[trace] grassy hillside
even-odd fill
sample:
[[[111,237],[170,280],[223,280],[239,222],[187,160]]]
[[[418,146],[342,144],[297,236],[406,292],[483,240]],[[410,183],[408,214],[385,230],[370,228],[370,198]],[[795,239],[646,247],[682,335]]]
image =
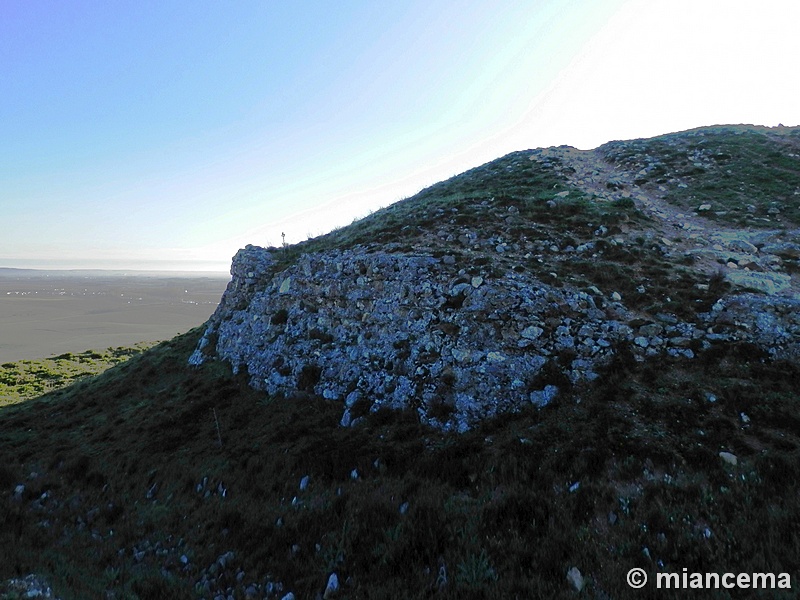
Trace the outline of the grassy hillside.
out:
[[[197,369],[186,364],[203,331],[198,329],[129,357],[114,353],[96,360],[128,359],[95,376],[88,355],[61,356],[49,363],[3,365],[4,384],[28,387],[0,410],[0,598],[20,597],[7,581],[33,573],[49,582],[61,599],[283,598],[291,590],[297,599],[321,597],[332,572],[341,584],[336,598],[686,598],[687,591],[628,588],[626,573],[638,566],[653,578],[657,572],[790,573],[795,590],[800,583],[800,419],[797,408],[798,364],[770,360],[762,350],[745,343],[696,347],[696,357],[637,362],[623,345],[594,382],[575,388],[566,376],[570,355],[554,356],[539,382],[557,384],[562,392],[553,404],[499,417],[459,436],[424,428],[413,413],[378,411],[354,428],[339,428],[342,405],[298,392],[290,398],[270,397],[247,386],[247,374],[232,375],[229,365],[211,360]],[[527,151],[513,154],[453,178],[348,227],[280,252],[285,265],[304,252],[353,248],[457,256],[461,265],[500,277],[526,271],[554,286],[575,286],[602,298],[619,291],[626,305],[645,316],[663,312],[691,319],[733,288],[723,273],[700,269],[679,247],[692,248],[701,242],[664,227],[631,196],[606,197],[572,183],[575,169],[568,162]],[[781,229],[794,223],[796,165],[770,159],[777,146],[715,136],[706,137],[740,175],[756,209],[751,218],[778,219]],[[676,136],[674,162],[658,149],[666,172],[648,171],[642,190],[665,187],[673,204],[704,202],[723,171],[677,175],[696,136]],[[639,170],[643,153],[655,153],[662,139],[601,147],[605,168]],[[759,185],[764,169],[744,167],[756,163],[780,170],[781,191]],[[793,598],[797,591],[765,590],[746,597]],[[712,200],[728,207],[745,200],[738,191]],[[77,379],[72,385],[21,401],[68,378]],[[744,597],[718,589],[697,594],[705,598]],[[739,219],[715,214],[708,221],[736,227]],[[763,268],[785,271],[792,256]],[[780,191],[779,216],[768,211]]]
[[[271,399],[253,391],[219,363],[192,370],[185,361],[198,336],[197,330],[146,352],[95,378],[40,398],[1,409],[0,580],[33,572],[46,576],[62,598],[100,598],[111,589],[115,598],[195,598],[231,588],[238,599],[252,585],[257,597],[282,597],[278,589],[313,598],[333,571],[340,577],[344,598],[493,597],[575,597],[565,575],[575,565],[586,578],[585,598],[636,597],[624,584],[627,569],[754,572],[797,572],[796,558],[800,543],[800,428],[796,408],[797,366],[768,363],[751,348],[734,347],[689,361],[644,365],[620,358],[593,389],[573,392],[553,406],[503,418],[467,434],[452,438],[422,428],[411,415],[377,413],[356,429],[337,428],[339,408],[315,398]],[[738,456],[735,467],[719,457],[722,450]],[[662,591],[652,597],[682,597]]]
[[[79,353],[68,353],[46,359],[36,360],[24,360],[0,364],[0,406],[14,403],[39,396],[49,391],[67,386],[81,379],[98,374],[113,366],[119,364],[140,353],[152,345],[143,343],[132,347],[109,348],[103,351],[90,350]]]
[[[695,210],[699,205],[711,204],[707,216],[725,222],[754,227],[771,227],[782,223],[792,226],[800,226],[800,128],[715,127],[656,137],[651,139],[609,143],[599,149],[607,160],[635,174],[637,186],[663,191],[668,201],[686,210]]]

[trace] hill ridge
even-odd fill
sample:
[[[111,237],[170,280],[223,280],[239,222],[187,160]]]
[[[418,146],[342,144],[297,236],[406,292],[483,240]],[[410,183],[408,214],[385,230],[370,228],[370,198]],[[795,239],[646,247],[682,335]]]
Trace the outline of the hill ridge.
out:
[[[612,144],[576,158],[570,148],[519,151],[459,175],[326,236],[284,248],[245,247],[232,262],[233,275],[217,314],[205,325],[145,351],[99,375],[0,410],[0,598],[49,593],[65,600],[237,598],[488,598],[638,598],[643,592],[626,584],[630,568],[644,569],[652,583],[660,573],[776,573],[783,584],[797,581],[800,497],[800,420],[797,413],[798,341],[796,202],[793,145],[763,143],[762,128],[737,128],[712,141],[696,132]],[[413,384],[411,400],[393,407],[389,384],[402,391],[401,376]],[[723,188],[724,171],[736,167],[745,190]],[[732,279],[738,272],[765,276],[760,290]],[[673,208],[705,229],[674,228]],[[639,194],[654,194],[667,218],[649,211]],[[713,234],[742,227],[738,247]],[[254,378],[286,388],[274,394],[252,388]],[[471,404],[458,395],[470,380],[480,392]],[[594,186],[580,183],[596,169]],[[796,597],[770,588],[769,597]],[[711,210],[698,210],[713,195]]]
[[[717,167],[699,161],[711,151],[691,149],[695,137],[707,142],[703,130],[670,137],[679,163],[682,144],[694,161],[685,174],[667,173],[664,160],[653,159],[646,145],[662,143],[659,138],[631,142],[635,152],[619,141],[588,152],[565,147],[516,152],[433,186],[369,219],[377,224],[398,212],[408,217],[392,222],[393,234],[347,248],[297,248],[288,263],[278,251],[249,246],[234,257],[231,284],[190,361],[195,366],[214,355],[249,374],[252,386],[274,395],[304,392],[342,403],[342,425],[358,424],[365,413],[386,407],[414,409],[424,423],[447,430],[465,431],[483,419],[528,405],[547,405],[563,387],[591,382],[622,351],[644,361],[663,355],[691,359],[716,343],[749,342],[780,359],[800,357],[798,277],[785,269],[798,249],[798,229],[746,229],[718,223],[731,212],[704,203],[691,212],[667,201],[669,188],[696,190],[701,173]],[[795,218],[792,206],[757,219],[782,227]],[[730,145],[725,128],[713,128],[707,135],[717,144]],[[649,163],[634,173],[629,164]]]

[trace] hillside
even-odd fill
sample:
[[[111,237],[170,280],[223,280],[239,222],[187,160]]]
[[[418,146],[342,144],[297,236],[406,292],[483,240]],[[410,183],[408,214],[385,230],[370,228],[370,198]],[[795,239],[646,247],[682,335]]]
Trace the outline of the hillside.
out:
[[[13,597],[22,577],[33,573],[61,598],[286,598],[480,598],[682,598],[682,590],[631,589],[625,581],[629,569],[640,566],[653,580],[658,572],[786,573],[797,582],[800,444],[796,383],[800,374],[800,128],[710,127],[646,140],[613,142],[587,152],[565,147],[519,151],[459,175],[325,236],[279,250],[249,246],[234,257],[229,287],[208,325],[157,346],[98,376],[38,398],[0,408],[0,583],[0,597]],[[794,597],[792,591],[765,590],[762,597]],[[325,591],[334,573],[339,589]]]

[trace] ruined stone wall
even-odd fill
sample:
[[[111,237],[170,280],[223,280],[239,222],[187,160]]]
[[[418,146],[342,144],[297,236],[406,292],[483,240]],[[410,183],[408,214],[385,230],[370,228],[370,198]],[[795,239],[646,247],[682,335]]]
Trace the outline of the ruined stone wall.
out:
[[[748,295],[720,300],[708,314],[699,316],[696,323],[683,322],[668,314],[648,319],[630,312],[618,295],[597,290],[583,291],[544,284],[529,275],[512,272],[497,276],[475,265],[459,264],[455,257],[367,252],[360,249],[304,255],[292,266],[280,271],[269,251],[250,245],[234,257],[231,282],[190,363],[199,364],[212,355],[230,362],[235,372],[246,368],[254,387],[272,394],[312,393],[342,403],[342,426],[358,423],[358,414],[383,407],[414,409],[422,421],[446,430],[464,431],[482,419],[531,404],[542,406],[553,400],[559,390],[541,374],[550,361],[575,384],[596,379],[598,367],[610,359],[619,343],[628,345],[639,359],[664,355],[691,357],[711,344],[743,339],[757,343],[779,358],[798,357],[798,302]]]

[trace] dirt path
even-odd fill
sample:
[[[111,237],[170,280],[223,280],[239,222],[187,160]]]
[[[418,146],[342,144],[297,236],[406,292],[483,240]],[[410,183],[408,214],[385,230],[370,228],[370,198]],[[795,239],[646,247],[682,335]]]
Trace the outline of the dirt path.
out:
[[[642,212],[653,219],[649,232],[663,247],[667,256],[680,257],[691,253],[695,258],[694,267],[710,276],[722,269],[733,284],[758,289],[767,293],[800,297],[800,277],[787,273],[784,268],[784,262],[780,256],[765,251],[793,240],[800,240],[800,230],[736,228],[702,216],[702,211],[688,212],[669,203],[666,199],[667,188],[662,186],[654,190],[639,186],[634,181],[637,175],[605,161],[597,150],[584,151],[568,147],[547,148],[537,156],[538,160],[559,158],[562,171],[572,186],[584,190],[587,194],[609,201],[631,198]]]

